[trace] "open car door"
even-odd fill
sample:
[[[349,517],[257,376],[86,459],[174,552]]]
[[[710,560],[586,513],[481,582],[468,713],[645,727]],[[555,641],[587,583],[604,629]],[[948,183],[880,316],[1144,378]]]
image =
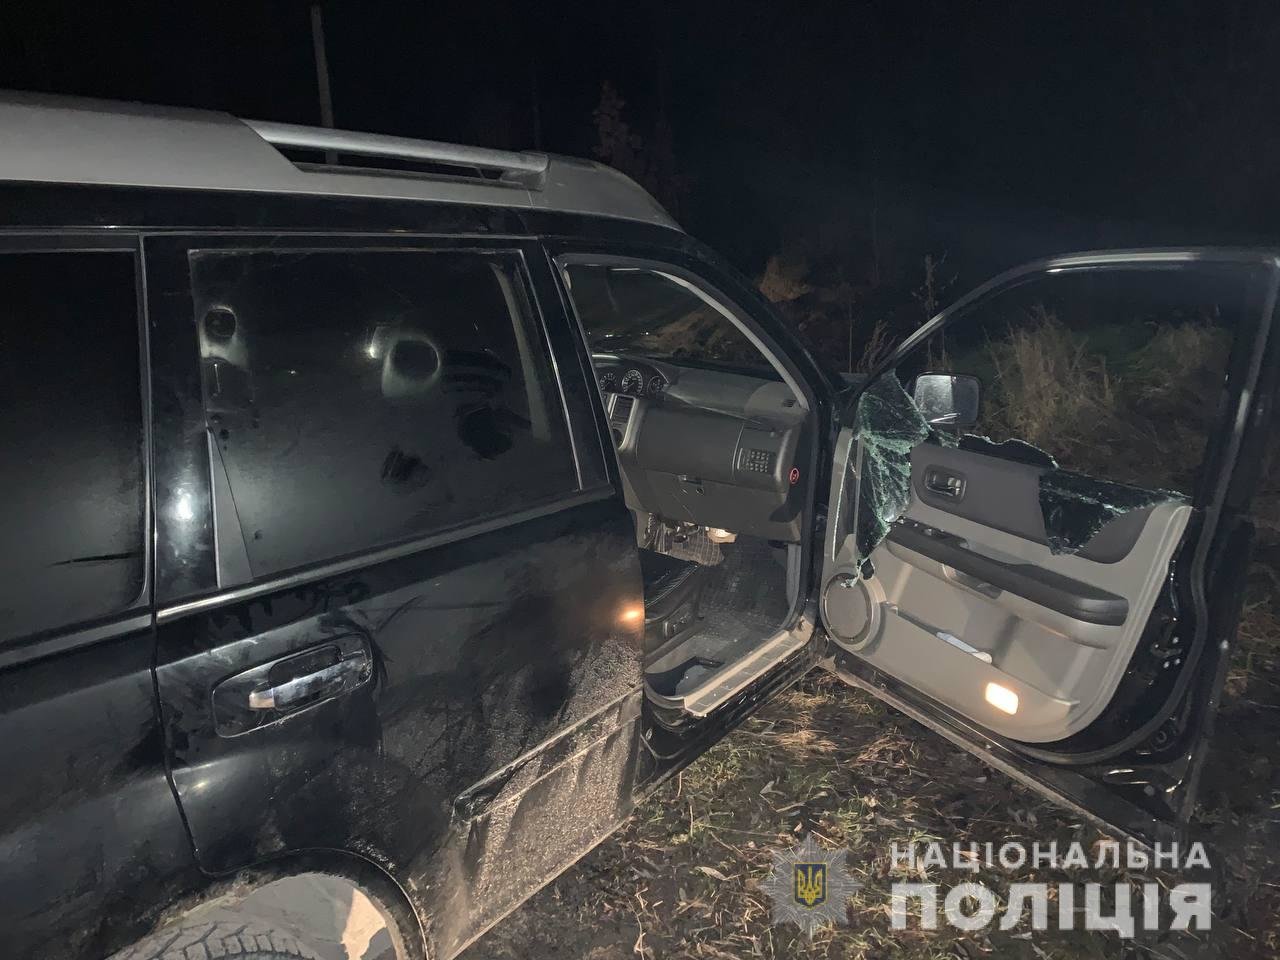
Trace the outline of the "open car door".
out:
[[[1233,641],[1254,533],[1247,513],[1268,444],[1277,363],[1271,333],[1279,273],[1275,256],[1255,252],[1199,250],[1085,254],[1036,263],[1001,275],[932,319],[850,392],[836,448],[820,589],[822,622],[832,643],[828,667],[1037,790],[1129,836],[1151,843],[1174,839],[1188,819]]]

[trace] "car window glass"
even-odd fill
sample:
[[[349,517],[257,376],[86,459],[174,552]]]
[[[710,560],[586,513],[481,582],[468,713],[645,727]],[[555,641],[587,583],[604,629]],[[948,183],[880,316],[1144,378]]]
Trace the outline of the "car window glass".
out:
[[[746,368],[773,375],[773,367],[761,352],[724,313],[686,285],[669,276],[651,269],[593,264],[571,264],[563,268],[566,281],[593,353],[616,353],[664,360]]]
[[[0,443],[8,457],[0,484],[0,640],[27,635],[120,612],[137,601],[144,581],[144,468],[135,258],[128,252],[26,252],[0,254]]]
[[[197,250],[190,255],[201,347],[206,415],[227,475],[254,576],[260,576],[508,513],[577,488],[573,458],[546,348],[526,296],[518,254],[447,251],[272,250]]]

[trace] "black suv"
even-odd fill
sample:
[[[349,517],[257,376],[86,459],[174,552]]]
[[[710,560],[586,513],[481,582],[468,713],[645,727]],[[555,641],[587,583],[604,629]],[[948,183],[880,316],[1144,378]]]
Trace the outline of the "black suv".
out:
[[[308,953],[295,936],[235,911],[255,889],[293,875],[342,876],[380,911],[395,956],[451,957],[611,832],[640,798],[806,671],[819,665],[882,698],[1017,778],[1141,841],[1172,838],[1185,822],[1235,626],[1251,533],[1246,517],[1275,388],[1276,257],[1253,251],[1148,251],[1067,256],[1010,272],[943,312],[860,378],[828,372],[746,280],[685,234],[638,186],[588,161],[243,121],[223,115],[15,95],[0,102],[0,389],[5,397],[0,618],[0,930],[7,957],[181,957]],[[1042,329],[1082,338],[1140,317],[1151,342],[1191,321],[1206,331],[1200,422],[1147,413],[1150,430],[1179,429],[1174,454],[1136,457],[1123,445],[1088,470],[1011,435],[1027,424],[985,395],[1012,382],[991,336],[1038,309]]]

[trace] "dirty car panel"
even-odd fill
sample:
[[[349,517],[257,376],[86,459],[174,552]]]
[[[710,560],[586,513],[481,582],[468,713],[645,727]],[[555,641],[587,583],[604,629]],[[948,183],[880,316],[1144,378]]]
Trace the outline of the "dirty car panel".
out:
[[[529,869],[549,858],[562,868],[625,814],[639,742],[638,709],[625,709],[639,680],[639,648],[622,632],[599,629],[639,593],[638,573],[626,562],[629,520],[607,496],[462,542],[164,622],[160,628],[159,680],[176,788],[203,868],[218,874],[291,850],[331,847],[358,851],[399,879],[436,927],[436,946],[446,955],[466,940],[477,923],[523,899],[529,878],[515,870],[492,823],[513,804],[543,826],[521,834]],[[216,704],[207,692],[225,677],[354,635],[367,646],[370,676],[348,691],[229,738],[217,732]],[[601,782],[590,805],[565,796],[540,797],[547,780],[515,796],[512,785],[535,775],[552,776],[566,758],[551,747],[568,725],[581,742],[567,755],[592,768]],[[476,796],[497,772],[507,779],[491,796]],[[590,601],[567,603],[565,589]],[[551,840],[554,825],[566,842]]]

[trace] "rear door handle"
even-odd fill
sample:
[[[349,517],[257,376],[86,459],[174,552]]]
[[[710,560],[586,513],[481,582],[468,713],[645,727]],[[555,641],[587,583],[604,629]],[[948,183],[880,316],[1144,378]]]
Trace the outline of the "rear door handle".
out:
[[[368,644],[364,638],[354,633],[328,639],[315,645],[268,662],[259,664],[225,679],[214,687],[212,694],[216,729],[220,736],[229,737],[239,735],[357,689],[372,675],[372,659]]]
[[[958,500],[962,498],[965,492],[966,484],[965,478],[957,474],[952,474],[935,468],[931,468],[926,472],[924,481],[926,489],[933,494],[951,499]]]
[[[335,694],[357,686],[367,673],[368,660],[362,658],[342,661],[263,689],[250,690],[246,704],[251,711],[287,709],[298,702]]]

